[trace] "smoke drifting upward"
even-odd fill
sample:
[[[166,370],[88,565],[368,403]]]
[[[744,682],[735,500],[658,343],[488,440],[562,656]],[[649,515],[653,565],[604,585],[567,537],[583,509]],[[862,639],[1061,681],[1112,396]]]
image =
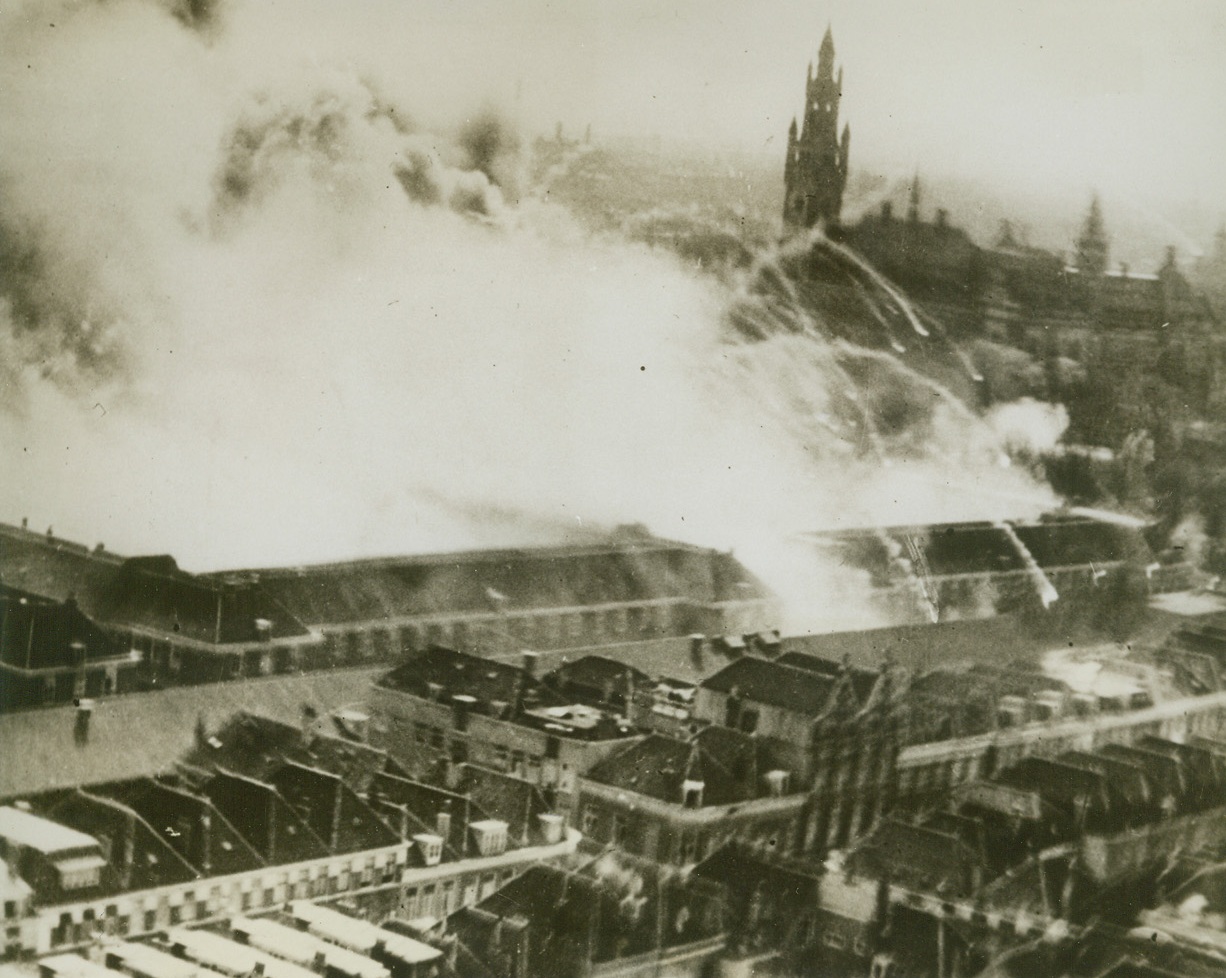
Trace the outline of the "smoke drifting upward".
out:
[[[0,519],[28,517],[69,537],[100,537],[123,552],[174,552],[191,569],[346,558],[359,555],[581,539],[619,523],[644,523],[657,534],[735,550],[797,606],[828,601],[854,613],[848,582],[782,543],[792,532],[813,527],[1017,515],[1054,502],[1022,473],[1001,467],[1001,438],[938,385],[886,355],[835,340],[799,306],[699,277],[672,258],[638,245],[588,236],[559,208],[519,194],[518,139],[487,112],[428,129],[413,124],[416,107],[387,96],[360,64],[306,63],[249,30],[255,8],[122,2],[55,6],[19,8],[4,15],[0,53],[0,292],[0,408]]]

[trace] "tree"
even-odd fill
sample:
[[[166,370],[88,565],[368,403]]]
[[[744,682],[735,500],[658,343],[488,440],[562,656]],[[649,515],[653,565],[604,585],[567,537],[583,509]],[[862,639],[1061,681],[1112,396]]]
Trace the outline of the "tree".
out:
[[[1108,260],[1108,244],[1098,195],[1094,194],[1083,227],[1082,232],[1076,243],[1076,257],[1078,269],[1085,275],[1100,276],[1106,272]]]

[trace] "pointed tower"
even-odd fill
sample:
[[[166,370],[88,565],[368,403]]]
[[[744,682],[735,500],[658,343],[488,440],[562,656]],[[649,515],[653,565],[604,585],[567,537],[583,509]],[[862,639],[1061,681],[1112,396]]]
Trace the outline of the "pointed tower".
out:
[[[805,107],[798,136],[794,120],[790,130],[785,168],[785,197],[783,217],[786,232],[792,232],[813,227],[837,225],[839,219],[848,169],[850,130],[846,125],[839,136],[838,117],[842,86],[842,69],[835,73],[835,53],[832,33],[829,26],[820,45],[816,73],[811,64],[807,75]]]

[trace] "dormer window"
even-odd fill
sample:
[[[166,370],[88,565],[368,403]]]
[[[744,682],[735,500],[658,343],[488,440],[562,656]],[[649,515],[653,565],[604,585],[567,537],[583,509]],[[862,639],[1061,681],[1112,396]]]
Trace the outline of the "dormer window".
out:
[[[434,834],[420,833],[413,837],[423,861],[426,866],[437,866],[441,861],[443,842],[442,837]]]
[[[469,827],[480,855],[486,857],[500,855],[506,851],[508,838],[508,824],[503,821],[492,819],[473,821]]]

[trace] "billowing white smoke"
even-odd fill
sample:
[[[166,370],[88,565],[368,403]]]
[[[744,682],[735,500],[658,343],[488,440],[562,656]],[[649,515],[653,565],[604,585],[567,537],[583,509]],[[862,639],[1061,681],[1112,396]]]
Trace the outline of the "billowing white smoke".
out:
[[[619,523],[640,522],[661,535],[732,548],[798,608],[855,616],[855,583],[783,544],[788,534],[813,527],[996,516],[1038,510],[1052,500],[1022,475],[1001,472],[992,432],[963,411],[935,410],[925,420],[930,446],[903,445],[890,468],[858,454],[835,403],[856,393],[832,389],[833,353],[809,337],[782,336],[752,345],[732,343],[720,330],[726,294],[658,252],[584,235],[559,208],[530,201],[509,206],[485,175],[498,165],[496,140],[439,137],[418,129],[354,70],[300,63],[245,36],[212,31],[208,45],[156,6],[124,3],[54,7],[55,31],[46,30],[46,5],[8,14],[0,57],[0,222],[8,304],[0,311],[3,399],[0,414],[0,519],[24,516],[73,538],[99,537],[123,552],[174,552],[192,570],[581,538]]]
[[[1023,398],[1017,401],[992,407],[985,419],[996,434],[1004,448],[1011,453],[1023,454],[1033,458],[1054,451],[1069,424],[1068,412],[1063,405],[1046,403],[1029,398]]]

